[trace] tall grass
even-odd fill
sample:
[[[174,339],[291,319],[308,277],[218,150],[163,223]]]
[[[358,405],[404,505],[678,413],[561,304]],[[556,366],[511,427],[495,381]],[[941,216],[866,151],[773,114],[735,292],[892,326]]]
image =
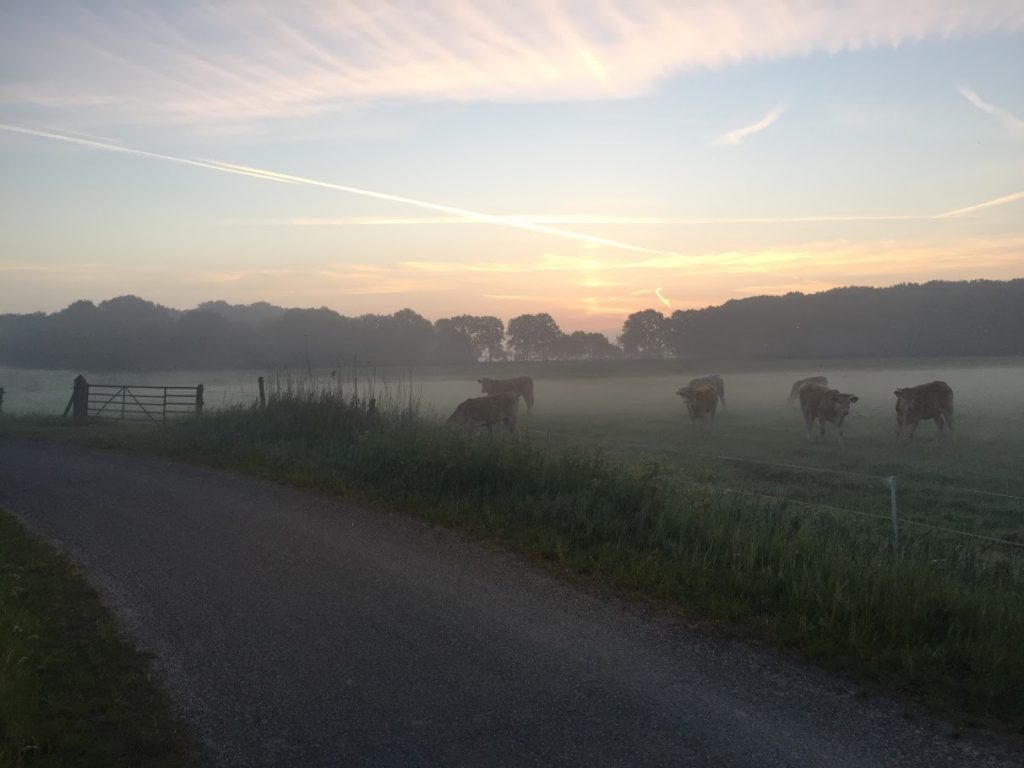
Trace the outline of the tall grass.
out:
[[[146,434],[157,449],[204,463],[238,468],[293,483],[355,493],[491,539],[620,587],[684,605],[692,612],[757,632],[819,658],[915,692],[948,710],[1024,730],[1024,556],[980,543],[906,531],[895,549],[886,522],[844,517],[773,501],[737,497],[666,473],[653,461],[632,469],[585,448],[544,449],[522,436],[450,429],[420,415],[418,399],[409,381],[387,388],[280,379],[273,384],[266,408],[236,408]]]

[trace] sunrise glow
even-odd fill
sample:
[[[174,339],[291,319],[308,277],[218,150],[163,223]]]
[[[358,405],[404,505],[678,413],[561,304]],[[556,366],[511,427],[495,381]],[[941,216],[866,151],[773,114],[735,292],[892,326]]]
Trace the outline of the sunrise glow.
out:
[[[0,8],[0,312],[54,311],[79,298],[100,300],[128,292],[183,309],[210,299],[328,307],[349,315],[412,308],[432,320],[456,312],[512,315],[548,311],[567,328],[615,332],[627,314],[649,307],[669,312],[754,295],[937,279],[1010,278],[1024,275],[1024,44],[1024,6],[1016,2],[901,4],[730,0],[722,3],[603,4],[585,12],[572,4],[330,3],[280,7],[104,3],[52,13],[45,2]]]

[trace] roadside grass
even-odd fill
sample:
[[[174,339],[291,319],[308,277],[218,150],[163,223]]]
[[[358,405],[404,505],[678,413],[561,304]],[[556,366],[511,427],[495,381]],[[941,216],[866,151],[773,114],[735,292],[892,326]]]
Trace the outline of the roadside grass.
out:
[[[197,463],[235,469],[298,485],[314,487],[411,512],[615,586],[683,607],[688,613],[713,619],[732,629],[792,647],[821,662],[857,672],[890,688],[907,692],[964,721],[1024,733],[1024,551],[928,532],[906,530],[895,548],[888,520],[837,514],[797,505],[784,494],[802,491],[790,478],[764,474],[774,499],[728,493],[711,468],[681,468],[663,457],[634,455],[632,462],[565,439],[559,446],[536,430],[526,436],[452,430],[419,415],[417,399],[403,387],[353,393],[338,386],[280,380],[272,389],[266,409],[234,408],[148,430],[117,425],[62,430],[46,420],[12,420],[5,432],[45,436],[57,434],[96,445],[151,451]],[[835,487],[853,496],[864,491],[839,483]]]
[[[86,766],[134,766],[158,768],[193,764],[192,747],[181,726],[173,719],[166,699],[151,680],[148,657],[132,648],[120,635],[116,625],[91,588],[64,557],[25,530],[13,516],[0,509],[0,768]]]

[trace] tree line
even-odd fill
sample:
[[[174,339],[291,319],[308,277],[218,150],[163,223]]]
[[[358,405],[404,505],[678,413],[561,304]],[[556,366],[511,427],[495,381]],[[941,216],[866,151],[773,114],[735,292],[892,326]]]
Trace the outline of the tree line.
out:
[[[844,287],[813,294],[795,292],[780,296],[763,296],[734,300],[704,309],[676,311],[667,317],[653,308],[632,314],[626,320],[619,341],[627,357],[659,357],[753,359],[791,359],[833,357],[1011,356],[1024,354],[1024,278],[1005,281],[935,281],[922,284],[907,283],[885,288]]]
[[[720,305],[665,314],[653,308],[633,313],[625,321],[616,345],[601,333],[564,332],[549,313],[518,315],[507,323],[494,316],[459,315],[432,322],[412,310],[348,317],[329,309],[287,309],[263,302],[243,306],[216,300],[184,312],[128,295],[102,302],[78,301],[57,313],[0,314],[0,366],[87,369],[230,368],[290,368],[396,364],[469,363],[477,361],[636,358],[727,358],[732,359],[1024,355],[1024,279],[1005,281],[934,282],[879,288],[839,288],[815,294],[793,293],[733,300]]]
[[[193,310],[176,310],[130,295],[101,302],[77,301],[59,312],[0,315],[0,364],[7,366],[104,370],[179,368],[318,368],[351,365],[458,363],[506,360],[597,359],[621,356],[621,350],[600,333],[564,333],[548,313],[521,315],[510,320],[507,327],[498,317],[462,315],[430,321],[412,310],[348,317],[329,309],[288,309],[261,302],[249,305],[232,305],[222,301],[205,302]]]

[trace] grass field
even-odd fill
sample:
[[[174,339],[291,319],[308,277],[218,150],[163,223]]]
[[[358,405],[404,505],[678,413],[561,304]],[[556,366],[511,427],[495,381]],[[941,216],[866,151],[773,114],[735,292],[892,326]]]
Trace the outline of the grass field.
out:
[[[177,768],[192,763],[188,742],[180,725],[173,720],[163,694],[152,684],[148,659],[126,643],[92,589],[63,557],[27,532],[13,517],[0,509],[0,767],[132,766]]]
[[[1016,398],[1024,388],[1024,365],[1010,361],[862,364],[775,364],[770,371],[708,365],[687,369],[675,360],[647,364],[524,366],[536,379],[537,406],[523,421],[519,436],[466,434],[437,425],[456,403],[477,393],[475,378],[521,367],[419,371],[345,372],[313,382],[281,377],[267,410],[228,409],[164,429],[94,428],[82,431],[18,419],[0,422],[0,432],[70,437],[117,447],[147,450],[346,494],[470,531],[611,584],[684,606],[691,611],[902,689],[913,691],[949,713],[1024,731],[1024,547],[1024,496],[1024,418]],[[825,373],[836,387],[858,395],[842,447],[831,430],[822,444],[809,444],[798,409],[784,404],[794,378]],[[956,391],[957,431],[954,439],[939,439],[931,422],[922,425],[914,442],[895,442],[894,387],[944,378]],[[711,436],[697,434],[674,390],[689,377],[714,370],[724,373],[728,399]],[[882,478],[896,476],[902,534],[893,542],[888,487]],[[383,412],[373,417],[364,406],[373,387]],[[971,538],[941,528],[1002,540]]]

